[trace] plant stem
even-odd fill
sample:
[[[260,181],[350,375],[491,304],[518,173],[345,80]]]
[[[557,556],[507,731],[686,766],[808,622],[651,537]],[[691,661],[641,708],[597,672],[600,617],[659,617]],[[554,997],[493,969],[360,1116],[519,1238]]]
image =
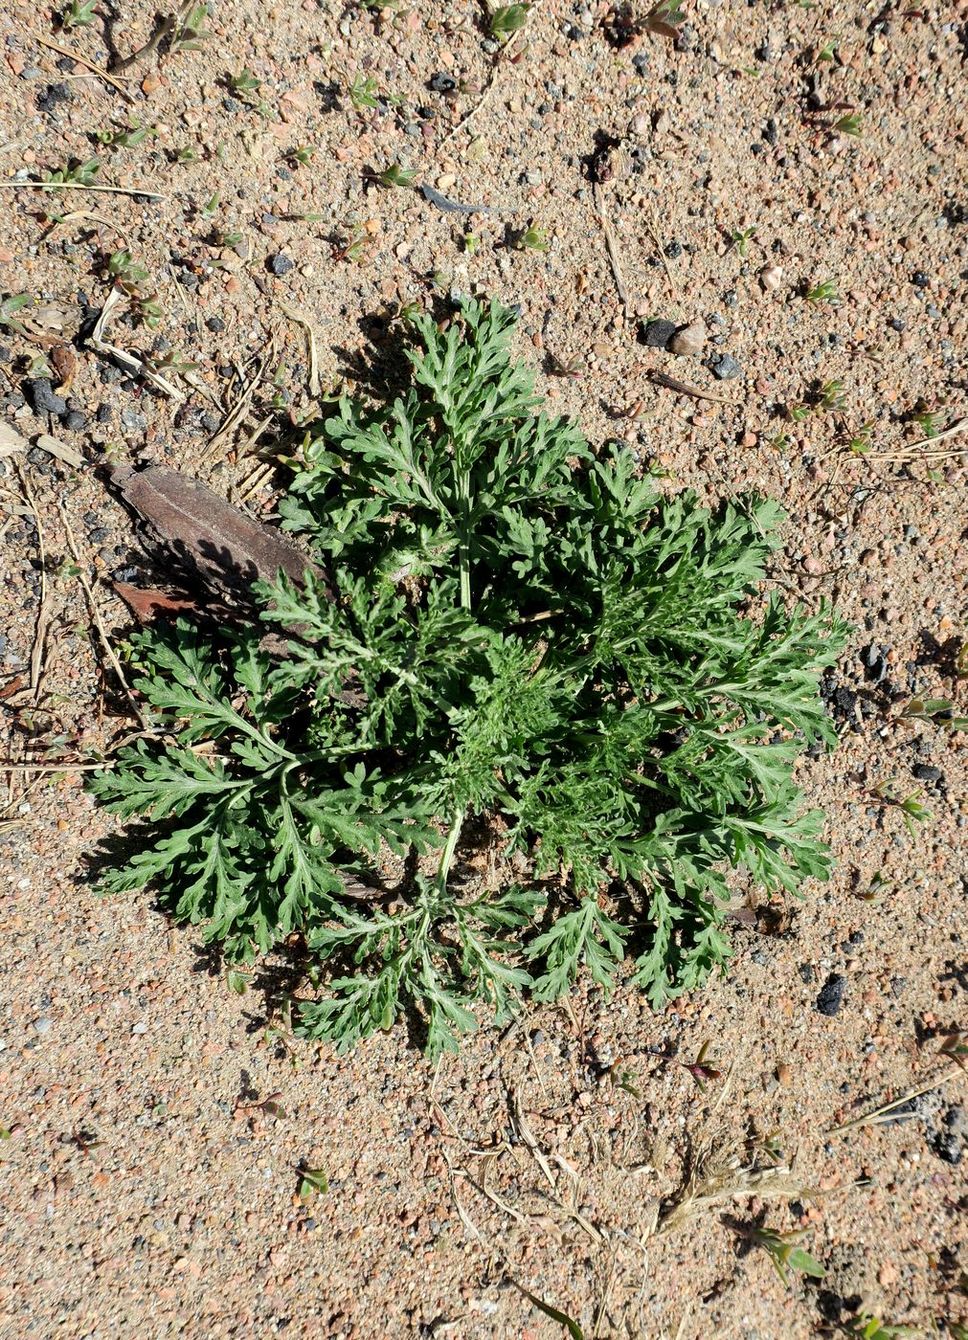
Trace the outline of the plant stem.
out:
[[[456,849],[465,816],[465,809],[456,811],[440,861],[436,879],[441,892],[445,889],[450,869]]]

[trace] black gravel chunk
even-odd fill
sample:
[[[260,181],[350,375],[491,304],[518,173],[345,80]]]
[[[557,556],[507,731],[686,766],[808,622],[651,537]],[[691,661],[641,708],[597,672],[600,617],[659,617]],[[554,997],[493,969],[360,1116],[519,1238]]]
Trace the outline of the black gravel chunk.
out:
[[[816,1001],[816,1010],[827,1017],[833,1017],[839,1012],[842,1006],[848,980],[842,975],[832,973],[818,994]]]
[[[728,353],[723,353],[712,359],[708,366],[718,380],[729,380],[743,376],[743,370],[740,364]]]
[[[665,348],[677,329],[676,323],[663,319],[655,319],[643,324],[641,331],[642,342],[648,347]]]
[[[24,386],[32,406],[36,414],[50,414],[59,417],[67,413],[67,403],[64,398],[54,393],[50,379],[46,378],[38,378],[24,382]]]
[[[295,268],[295,262],[283,253],[277,253],[267,259],[267,267],[272,275],[278,277],[283,277]]]
[[[432,75],[428,82],[428,86],[431,91],[443,94],[451,93],[457,88],[456,80],[451,76],[443,72],[439,72]]]

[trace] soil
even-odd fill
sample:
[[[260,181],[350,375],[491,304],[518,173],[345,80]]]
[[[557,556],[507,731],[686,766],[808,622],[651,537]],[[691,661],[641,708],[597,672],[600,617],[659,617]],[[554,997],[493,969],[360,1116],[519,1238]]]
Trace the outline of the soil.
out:
[[[0,1333],[5,1337],[558,1337],[566,1314],[586,1337],[800,1337],[842,1333],[864,1315],[929,1336],[968,1326],[965,1079],[956,1030],[966,1027],[966,733],[906,710],[913,699],[945,699],[966,715],[965,435],[926,440],[966,412],[966,8],[689,5],[678,35],[636,29],[600,4],[538,3],[508,50],[489,40],[474,2],[370,10],[314,0],[286,6],[215,0],[205,41],[171,50],[170,36],[108,83],[100,74],[149,41],[152,10],[98,5],[92,23],[57,32],[46,10],[8,0],[0,17],[0,294],[32,299],[0,327],[0,424],[28,440],[24,451],[0,445],[0,693],[9,731],[0,776],[0,888],[3,900]],[[456,292],[491,293],[522,308],[518,345],[555,409],[577,416],[593,443],[620,437],[667,481],[717,499],[750,488],[780,499],[789,516],[772,577],[794,601],[833,601],[855,631],[826,696],[843,738],[834,755],[804,761],[798,781],[827,815],[836,874],[797,902],[741,908],[730,975],[657,1015],[628,987],[607,999],[584,982],[559,1006],[535,1008],[504,1033],[487,1027],[434,1070],[400,1028],[341,1058],[287,1036],[288,964],[274,959],[237,995],[192,928],[175,928],[144,898],[100,900],[91,885],[88,853],[113,827],[83,790],[85,766],[138,727],[104,647],[122,649],[132,618],[110,585],[146,569],[129,517],[104,486],[106,461],[165,460],[271,516],[273,443],[284,423],[313,405],[310,324],[321,393],[391,346],[395,313]],[[792,1271],[785,1287],[753,1230],[798,1231],[827,1276]],[[159,196],[10,187],[97,157],[96,183]],[[91,336],[125,249],[135,267],[100,339],[141,357],[124,367]],[[467,215],[373,178],[397,163],[448,200],[490,207]],[[648,319],[690,329],[673,354],[645,336]],[[931,812],[908,828],[883,787]],[[91,138],[141,125],[151,131],[133,146]],[[836,1128],[915,1092],[883,1121]],[[654,383],[653,371],[720,398],[705,400]]]

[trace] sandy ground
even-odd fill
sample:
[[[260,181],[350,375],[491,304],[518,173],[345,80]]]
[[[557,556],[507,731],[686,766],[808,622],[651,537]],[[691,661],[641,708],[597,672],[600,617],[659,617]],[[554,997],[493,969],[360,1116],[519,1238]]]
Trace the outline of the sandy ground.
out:
[[[0,781],[2,1242],[0,1333],[5,1337],[554,1337],[568,1332],[527,1294],[567,1314],[585,1337],[798,1339],[844,1333],[859,1315],[947,1337],[968,1323],[965,1074],[948,1052],[965,1020],[965,734],[901,713],[915,695],[968,704],[956,658],[966,639],[965,435],[916,446],[966,414],[966,8],[690,5],[679,37],[624,34],[606,7],[545,0],[507,53],[488,40],[471,2],[373,12],[324,2],[272,7],[217,0],[200,47],[148,52],[109,83],[96,75],[149,40],[151,11],[100,5],[93,23],[58,33],[45,10],[8,0],[0,17],[0,178],[20,182],[97,157],[95,181],[162,196],[0,187],[0,298],[29,293],[24,330],[0,325],[1,420],[33,445],[0,457],[0,697],[9,731]],[[794,906],[756,906],[737,919],[732,975],[657,1017],[628,989],[607,1000],[584,984],[559,1006],[532,1010],[506,1034],[485,1030],[434,1072],[398,1029],[344,1059],[287,1038],[285,963],[271,963],[237,996],[189,930],[172,928],[147,899],[99,900],[84,857],[111,827],[82,790],[83,769],[26,767],[89,758],[136,727],[104,652],[92,601],[111,645],[121,645],[131,620],[109,583],[140,563],[130,521],[102,485],[105,459],[167,459],[262,513],[273,507],[266,455],[280,420],[310,407],[309,321],[323,389],[349,377],[399,306],[439,290],[492,293],[523,308],[519,344],[553,405],[578,417],[593,442],[619,436],[669,478],[716,498],[752,487],[781,499],[790,517],[774,577],[794,600],[833,600],[856,629],[828,697],[844,739],[835,755],[803,764],[800,782],[827,811],[837,873]],[[106,259],[126,246],[141,268],[101,338],[143,356],[176,395],[92,348],[91,327],[113,285]],[[781,1282],[751,1229],[798,1230],[827,1275]],[[494,210],[462,216],[370,179],[397,162],[450,199]],[[643,319],[704,323],[703,349],[679,356],[641,342]],[[931,811],[912,831],[875,790],[885,782]],[[889,1122],[834,1128],[922,1088]],[[726,405],[655,387],[654,370],[730,401]],[[549,239],[548,251],[515,248],[513,237],[531,223]],[[701,1087],[687,1067],[705,1045],[717,1076]],[[300,1167],[324,1171],[329,1189],[300,1196]],[[151,132],[132,146],[96,140],[141,125]],[[719,381],[709,366],[728,354],[741,373]],[[836,1014],[817,1009],[833,978]],[[580,376],[549,376],[554,359]]]

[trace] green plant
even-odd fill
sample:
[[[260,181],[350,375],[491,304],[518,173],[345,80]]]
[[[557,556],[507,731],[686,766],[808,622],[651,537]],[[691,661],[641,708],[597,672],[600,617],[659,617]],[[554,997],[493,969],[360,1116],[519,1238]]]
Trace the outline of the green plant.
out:
[[[371,76],[365,76],[357,74],[348,91],[350,99],[357,110],[361,110],[365,108],[376,108],[378,104],[377,92],[378,88],[376,80]]]
[[[264,622],[286,641],[285,655],[266,648],[263,627],[199,628],[184,620],[131,635],[135,686],[166,735],[125,746],[91,784],[100,801],[123,818],[149,821],[130,862],[107,869],[102,885],[118,893],[152,885],[179,920],[204,924],[204,939],[222,943],[228,961],[247,963],[296,932],[304,936],[324,999],[300,1004],[299,1032],[346,1049],[409,1012],[423,1015],[430,1054],[456,1048],[481,1006],[507,1018],[526,994],[552,1001],[583,971],[608,990],[627,951],[636,958],[631,977],[657,1008],[727,962],[728,869],[742,867],[764,888],[796,893],[803,879],[828,873],[819,812],[805,812],[791,773],[801,748],[836,739],[818,696],[818,678],[843,645],[844,626],[824,608],[813,614],[757,594],[781,512],[754,496],[707,511],[689,492],[665,499],[623,446],[595,454],[572,423],[539,412],[530,374],[510,360],[511,311],[468,299],[445,330],[424,313],[410,316],[412,385],[388,406],[340,399],[336,411],[306,432],[280,512],[329,572],[257,587]],[[483,880],[465,858],[486,845],[497,881]],[[364,902],[346,895],[345,871],[373,888]]]
[[[930,820],[933,816],[931,812],[919,802],[918,797],[923,793],[919,787],[904,797],[899,795],[896,780],[888,779],[874,786],[871,794],[877,799],[889,806],[899,809],[910,837],[915,838],[917,824]]]
[[[744,258],[747,256],[749,242],[755,235],[757,231],[757,226],[753,225],[743,230],[735,230],[731,232],[730,239],[740,256]]]
[[[817,53],[817,62],[832,62],[836,59],[839,39],[837,38],[828,38],[819,49]]]
[[[923,437],[929,439],[936,437],[941,430],[938,421],[939,415],[941,411],[936,410],[934,411],[923,411],[915,415],[915,421],[920,427]]]
[[[63,10],[60,16],[61,25],[66,31],[74,28],[90,26],[94,21],[96,14],[95,6],[97,0],[71,0],[70,4]]]
[[[169,46],[169,54],[174,54],[186,50],[200,50],[205,42],[212,36],[205,27],[206,20],[211,16],[209,3],[199,3],[190,9],[176,29]]]
[[[301,1165],[296,1169],[299,1180],[298,1187],[298,1195],[301,1200],[306,1201],[311,1200],[317,1195],[326,1195],[329,1190],[329,1183],[327,1173],[322,1169],[312,1169]]]
[[[413,188],[417,175],[417,169],[406,169],[394,162],[391,166],[378,175],[377,180],[383,185],[389,187]]]
[[[45,185],[54,186],[68,186],[72,185],[85,186],[93,185],[101,164],[96,158],[82,162],[73,158],[67,166],[48,173],[44,176],[43,181]]]
[[[529,225],[515,235],[513,241],[514,247],[519,250],[528,250],[538,252],[545,252],[549,250],[550,243],[545,231],[533,224]]]
[[[151,276],[144,267],[134,261],[128,249],[122,249],[112,254],[107,260],[106,269],[108,276],[129,299],[135,312],[148,328],[156,328],[162,321],[164,313],[155,293],[145,287]]]
[[[953,731],[968,731],[968,718],[956,716],[954,703],[950,700],[938,699],[912,699],[901,713],[901,717],[931,721]]]
[[[798,1244],[807,1234],[808,1230],[798,1230],[781,1233],[767,1228],[752,1228],[747,1232],[750,1240],[767,1251],[778,1276],[786,1288],[790,1286],[789,1271],[795,1270],[816,1279],[822,1279],[826,1272],[820,1262]]]
[[[94,138],[100,143],[110,147],[122,147],[127,148],[136,147],[142,143],[149,137],[156,138],[159,132],[152,126],[145,126],[137,123],[119,130],[104,130],[96,132]]]
[[[317,146],[307,144],[305,145],[299,145],[293,148],[288,155],[288,159],[295,164],[304,166],[309,164],[317,151]]]
[[[507,36],[521,30],[527,21],[531,5],[526,3],[520,3],[500,7],[492,12],[489,22],[490,35],[498,37]]]
[[[866,1313],[850,1321],[847,1328],[847,1334],[861,1340],[898,1340],[902,1337],[915,1337],[918,1333],[916,1329],[905,1325],[896,1325],[882,1322],[874,1316]]]
[[[860,137],[863,132],[861,115],[855,113],[845,115],[837,120],[834,124],[832,128],[835,132],[854,137]]]
[[[814,302],[823,302],[833,304],[839,301],[839,289],[836,281],[828,279],[820,282],[808,290],[806,295],[808,300]]]
[[[872,434],[875,425],[873,421],[867,421],[850,437],[847,443],[848,450],[855,455],[867,455],[872,447]]]
[[[34,303],[34,299],[29,293],[9,294],[0,301],[0,327],[4,327],[14,333],[21,334],[26,333],[22,323],[17,319],[15,314]]]

